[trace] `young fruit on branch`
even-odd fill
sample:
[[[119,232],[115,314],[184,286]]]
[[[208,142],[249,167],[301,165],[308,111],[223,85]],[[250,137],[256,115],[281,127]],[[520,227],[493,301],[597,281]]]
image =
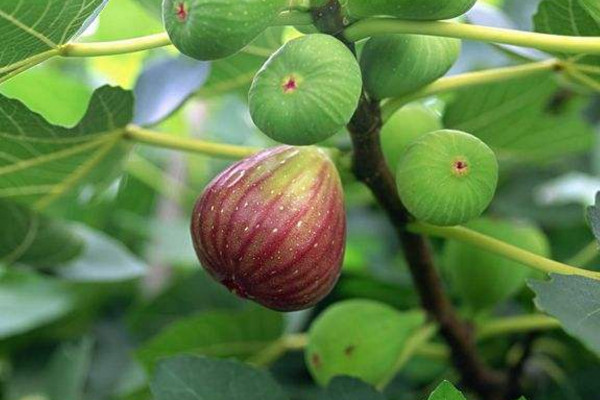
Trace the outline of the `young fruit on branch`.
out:
[[[455,18],[465,13],[475,5],[476,0],[348,0],[345,6],[347,15],[354,19],[358,19],[373,16],[382,15],[398,17],[398,18],[412,20],[439,20]]]
[[[366,91],[374,98],[381,99],[392,97],[399,97],[421,88],[445,75],[456,61],[460,53],[461,43],[458,39],[416,35],[393,34],[375,37],[368,40],[363,49],[360,62]]]
[[[249,95],[249,105],[252,118],[258,128],[274,140],[288,144],[301,145],[312,144],[325,140],[343,128],[350,120],[358,104],[362,88],[362,80],[359,66],[353,55],[343,43],[331,36],[322,34],[312,34],[288,42],[271,57],[255,77]]]
[[[405,347],[410,336],[426,321],[423,312],[401,312],[385,304],[369,300],[350,300],[336,304],[329,308],[316,319],[310,328],[305,356],[306,363],[311,374],[320,385],[327,385],[332,378],[338,375],[349,375],[374,385],[378,384],[390,377],[393,373],[400,355]]]
[[[212,276],[240,297],[251,299],[267,307],[283,311],[291,311],[311,307],[329,293],[339,276],[345,245],[345,215],[343,193],[337,169],[324,151],[313,147],[300,148],[283,146],[263,151],[232,166],[215,178],[207,187],[194,208],[191,228],[194,246],[201,263]]]
[[[413,103],[402,108],[392,115],[382,128],[380,134],[382,147],[386,161],[394,173],[401,158],[401,156],[411,143],[419,137],[427,133],[437,131],[443,128],[440,115],[429,107],[419,103]]]
[[[443,255],[443,265],[454,292],[474,311],[491,307],[502,301],[507,299],[524,287],[527,278],[531,276],[532,270],[516,262],[457,241],[448,241],[445,247]],[[534,225],[486,218],[482,218],[468,223],[467,227],[476,231],[542,256],[548,257],[550,252],[548,242],[542,231]]]
[[[234,54],[242,49],[270,26],[271,22],[287,7],[288,0],[163,0],[163,16],[165,27],[174,45],[184,54],[199,60],[213,60],[223,58]]]
[[[442,130],[424,135],[409,145],[398,166],[396,177],[400,197],[410,213],[418,220],[436,225],[446,226],[460,224],[480,216],[493,199],[498,179],[498,164],[494,152],[478,138],[463,132],[448,130]]]

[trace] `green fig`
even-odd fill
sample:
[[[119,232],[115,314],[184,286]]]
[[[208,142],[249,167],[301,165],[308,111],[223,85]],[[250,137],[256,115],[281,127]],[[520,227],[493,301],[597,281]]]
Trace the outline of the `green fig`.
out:
[[[498,164],[494,152],[477,138],[464,132],[449,130],[442,130],[425,134],[410,144],[399,163],[396,176],[398,190],[402,201],[408,210],[417,220],[443,226],[456,225],[469,221],[481,215],[493,199],[498,179]]]
[[[473,311],[489,308],[509,298],[525,286],[527,278],[531,276],[532,270],[519,263],[461,242],[451,240],[446,243],[443,254],[443,267],[453,290],[465,303]],[[548,257],[550,252],[548,241],[543,232],[536,226],[529,224],[503,220],[482,218],[472,221],[466,225],[470,229],[542,256]]]
[[[395,34],[375,37],[368,40],[363,49],[360,62],[366,91],[375,99],[382,99],[392,97],[399,97],[417,90],[433,82],[446,74],[456,61],[460,53],[461,43],[458,39],[416,35]]]
[[[322,34],[312,34],[289,41],[272,56],[254,78],[249,94],[249,105],[252,118],[257,127],[267,135],[278,142],[295,145],[305,145],[317,143],[330,137],[342,129],[350,120],[358,104],[362,88],[362,80],[359,66],[351,51],[340,41],[331,36]]]
[[[443,127],[440,114],[439,114],[421,103],[413,103],[402,108],[392,115],[382,128],[380,133],[381,139],[381,143],[385,158],[389,166],[394,172],[401,158],[401,156],[411,142],[423,135],[430,132],[441,130]]]
[[[359,19],[379,15],[392,16],[404,19],[413,20],[439,20],[455,18],[469,11],[475,4],[477,0],[347,0],[345,3],[346,14],[353,19]]]
[[[165,27],[171,40],[181,53],[199,60],[214,60],[224,58],[234,54],[241,50],[271,25],[272,21],[287,7],[288,0],[163,0],[163,16]]]
[[[359,378],[368,383],[376,385],[390,376],[393,372],[399,357],[406,345],[409,338],[426,320],[422,312],[401,312],[385,304],[369,300],[350,300],[335,304],[327,309],[313,322],[308,335],[308,343],[305,353],[306,363],[311,374],[318,383],[325,387],[334,376],[345,375]]]

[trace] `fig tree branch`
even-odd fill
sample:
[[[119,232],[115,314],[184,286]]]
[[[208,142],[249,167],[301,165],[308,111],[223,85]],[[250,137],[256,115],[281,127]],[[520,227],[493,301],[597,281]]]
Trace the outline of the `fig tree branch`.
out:
[[[411,232],[457,240],[491,252],[518,262],[532,268],[547,273],[554,273],[566,275],[576,275],[594,279],[600,280],[600,272],[592,271],[574,267],[563,263],[546,258],[469,229],[461,226],[451,227],[440,227],[422,223],[411,223],[408,228]]]
[[[515,66],[498,68],[466,73],[449,77],[443,78],[421,89],[406,96],[397,98],[390,99],[382,105],[382,118],[384,123],[400,108],[409,103],[418,99],[443,93],[459,89],[470,88],[493,83],[498,83],[535,75],[549,71],[556,70],[562,70],[564,61],[556,59],[547,60]]]
[[[363,93],[357,109],[348,126],[354,149],[352,169],[357,179],[369,187],[374,196],[387,215],[395,229],[400,240],[416,288],[420,296],[423,307],[439,327],[439,331],[450,347],[453,363],[460,373],[464,385],[478,394],[485,400],[500,400],[503,396],[505,377],[488,367],[478,353],[470,327],[459,318],[453,306],[444,291],[442,283],[434,265],[429,244],[423,236],[406,231],[406,226],[410,219],[409,214],[400,200],[394,179],[384,159],[379,137],[382,122],[379,102],[371,100]],[[354,52],[354,45],[341,35],[344,28],[339,0],[329,0],[325,5],[313,11],[316,26],[326,33],[336,35]]]
[[[556,35],[481,26],[454,22],[440,21],[411,21],[388,18],[372,18],[359,21],[345,29],[344,35],[347,40],[354,42],[373,36],[389,34],[416,34],[474,40],[484,42],[513,45],[532,48],[550,52],[558,52],[572,54],[600,54],[600,37],[580,37]]]

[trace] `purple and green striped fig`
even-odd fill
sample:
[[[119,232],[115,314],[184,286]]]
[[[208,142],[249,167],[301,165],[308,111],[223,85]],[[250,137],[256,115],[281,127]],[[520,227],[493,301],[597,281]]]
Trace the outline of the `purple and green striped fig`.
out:
[[[231,166],[212,181],[197,202],[193,212],[191,228],[196,252],[203,266],[214,278],[240,297],[250,299],[270,308],[282,311],[300,310],[314,305],[329,293],[339,277],[345,246],[346,222],[342,187],[336,167],[324,151],[315,147],[300,147],[282,146],[263,151]]]

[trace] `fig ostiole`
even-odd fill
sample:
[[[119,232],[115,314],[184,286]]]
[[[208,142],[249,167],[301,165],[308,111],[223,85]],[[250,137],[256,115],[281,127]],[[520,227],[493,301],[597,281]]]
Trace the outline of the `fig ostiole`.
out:
[[[475,5],[476,0],[346,0],[345,5],[346,13],[350,18],[357,19],[380,15],[385,16],[392,16],[404,19],[413,20],[441,20],[454,18],[464,14]]]
[[[235,164],[216,177],[207,187],[197,202],[193,212],[191,230],[195,249],[204,268],[216,279],[240,297],[250,299],[272,309],[283,311],[293,311],[311,307],[328,294],[339,277],[345,246],[346,224],[343,191],[336,167],[324,151],[315,147],[301,147],[281,146],[266,150]]]
[[[393,97],[399,97],[415,91],[435,81],[445,75],[454,64],[460,55],[461,45],[460,40],[449,38],[404,34],[393,34],[374,37],[367,41],[362,51],[360,63],[363,75],[365,89],[373,98],[382,99]]]
[[[273,54],[254,78],[249,94],[249,105],[252,118],[257,127],[265,134],[278,142],[294,145],[306,145],[318,143],[330,137],[344,128],[353,115],[358,104],[362,89],[362,81],[360,68],[356,59],[343,43],[330,35],[318,34],[311,34],[289,41]]]
[[[163,19],[166,30],[172,42],[179,51],[188,56],[200,60],[214,60],[224,58],[234,54],[241,50],[271,25],[272,21],[288,6],[288,0],[163,0]]]
[[[396,178],[399,194],[408,211],[418,220],[435,225],[448,226],[461,224],[480,216],[492,201],[498,181],[498,163],[494,153],[486,144],[476,137],[463,132],[451,130],[443,130],[425,134],[410,144],[402,156],[397,169]]]
[[[527,278],[532,276],[533,270],[519,263],[458,241],[451,241],[446,243],[443,253],[442,264],[453,291],[471,311],[475,312],[490,308],[509,298],[525,287]],[[550,257],[550,247],[547,239],[543,232],[536,226],[529,223],[488,218],[479,218],[465,225],[470,229],[539,255],[546,257]]]

